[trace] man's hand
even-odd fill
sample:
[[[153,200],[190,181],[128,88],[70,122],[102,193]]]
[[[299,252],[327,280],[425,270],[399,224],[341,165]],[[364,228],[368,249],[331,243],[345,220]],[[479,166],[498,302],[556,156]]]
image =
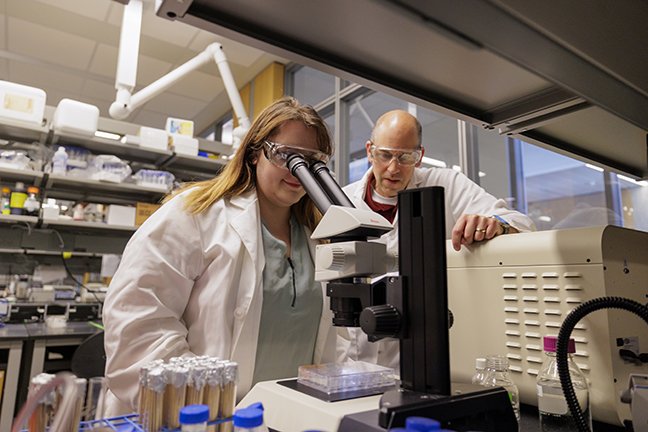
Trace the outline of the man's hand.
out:
[[[455,250],[459,251],[462,245],[469,245],[475,242],[489,240],[503,233],[503,229],[498,220],[487,216],[474,214],[470,215],[464,214],[457,221],[452,231],[452,245]]]

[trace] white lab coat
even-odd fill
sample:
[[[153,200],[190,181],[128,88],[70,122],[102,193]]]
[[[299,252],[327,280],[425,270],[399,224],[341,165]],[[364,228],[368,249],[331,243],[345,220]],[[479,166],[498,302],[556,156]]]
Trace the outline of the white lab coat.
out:
[[[127,245],[119,268],[109,288],[103,312],[105,326],[106,374],[110,391],[108,397],[108,416],[133,412],[136,407],[139,369],[153,359],[168,359],[175,356],[209,355],[236,361],[239,367],[238,397],[242,397],[251,388],[262,305],[264,259],[260,216],[256,191],[233,198],[220,200],[202,214],[191,215],[182,210],[183,195],[176,197],[156,211],[137,231]],[[335,361],[335,332],[331,326],[332,316],[323,286],[324,301],[314,354],[315,363]],[[310,243],[312,257],[315,243]]]
[[[464,214],[499,215],[520,232],[526,232],[535,230],[534,222],[527,216],[516,211],[508,209],[504,200],[495,198],[460,172],[451,169],[441,168],[415,168],[414,172],[407,189],[435,186],[442,186],[445,191],[445,204],[446,238],[451,238],[452,229],[459,217]],[[338,343],[338,356],[353,360],[361,360],[391,367],[399,372],[399,350],[398,341],[392,340],[385,340],[374,343],[368,342],[366,335],[358,328],[348,328],[340,333],[347,342]],[[370,167],[361,180],[350,184],[343,188],[356,207],[366,209],[370,209],[364,199],[367,185],[371,172]],[[392,253],[398,253],[398,212],[394,221],[394,229],[382,236],[378,241],[387,245],[387,250]]]

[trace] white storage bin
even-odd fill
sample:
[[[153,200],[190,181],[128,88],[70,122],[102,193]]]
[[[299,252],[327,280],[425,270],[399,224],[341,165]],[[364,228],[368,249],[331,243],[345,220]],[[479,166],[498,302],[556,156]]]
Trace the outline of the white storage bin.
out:
[[[46,98],[46,92],[40,89],[6,81],[0,81],[0,117],[24,121],[40,125],[43,120]]]
[[[144,127],[140,127],[139,134],[140,139],[139,146],[144,147],[162,150],[167,150],[169,138],[167,133],[165,130],[142,126]]]
[[[135,226],[136,208],[127,206],[115,205],[108,205],[106,213],[106,223],[112,225]]]
[[[86,136],[93,136],[97,130],[99,115],[100,112],[97,106],[69,99],[62,99],[59,103],[55,111],[52,122],[51,127],[55,132],[64,133],[71,133]]]
[[[198,139],[183,135],[173,134],[170,137],[171,144],[171,148],[175,153],[185,155],[194,156],[198,155],[199,146]]]

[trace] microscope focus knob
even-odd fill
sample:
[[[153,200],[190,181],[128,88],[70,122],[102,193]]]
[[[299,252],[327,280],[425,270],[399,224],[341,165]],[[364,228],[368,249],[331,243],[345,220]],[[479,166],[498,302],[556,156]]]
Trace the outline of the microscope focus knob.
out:
[[[401,314],[395,307],[389,304],[367,307],[361,312],[359,321],[362,329],[367,335],[380,338],[387,337],[396,337],[400,331],[401,323]]]

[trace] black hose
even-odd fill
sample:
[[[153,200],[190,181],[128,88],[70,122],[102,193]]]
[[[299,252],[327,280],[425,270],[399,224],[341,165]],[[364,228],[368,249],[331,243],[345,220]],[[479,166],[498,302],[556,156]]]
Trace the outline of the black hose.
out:
[[[577,323],[588,314],[597,310],[608,308],[622,309],[634,313],[640,317],[648,324],[648,307],[632,300],[620,297],[602,297],[587,301],[576,308],[566,317],[560,329],[557,341],[556,353],[558,372],[563,392],[567,403],[573,417],[580,432],[590,432],[589,425],[583,414],[575,394],[572,381],[569,373],[568,360],[568,343],[572,332]]]

